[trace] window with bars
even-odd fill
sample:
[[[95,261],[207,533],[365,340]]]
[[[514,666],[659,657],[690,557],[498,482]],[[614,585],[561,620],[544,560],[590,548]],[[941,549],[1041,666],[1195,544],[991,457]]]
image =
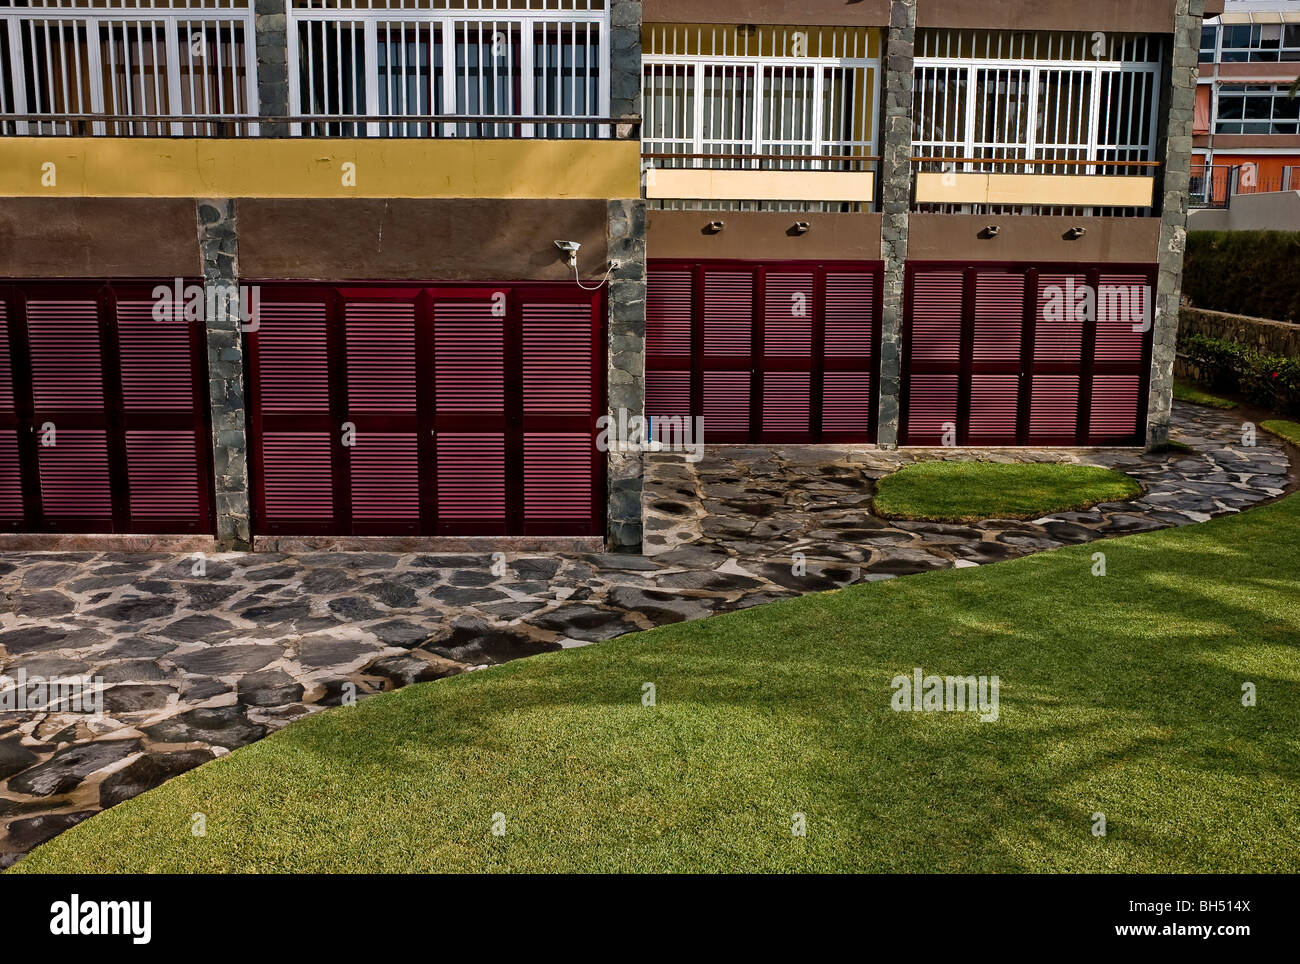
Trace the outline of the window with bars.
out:
[[[1150,174],[1154,165],[1159,103],[1160,58],[1157,43],[1145,37],[1095,38],[1076,34],[922,31],[918,44],[913,95],[913,147],[921,171],[1060,174]]]
[[[253,47],[253,10],[247,0],[196,0],[192,3],[145,2],[129,5],[111,0],[92,8],[59,0],[35,0],[21,5],[0,0],[0,44],[4,75],[0,84],[0,134],[77,134],[170,136],[245,133],[245,125],[233,119],[256,113],[255,54]],[[117,119],[104,121],[94,119],[104,114]]]
[[[605,117],[609,111],[607,17],[603,4],[564,3],[560,8],[534,0],[535,10],[486,7],[480,19],[470,16],[477,7],[472,1],[447,10],[444,4],[349,6],[316,3],[290,8],[290,101],[294,115],[313,119],[293,126],[293,133],[321,136],[522,137],[598,137],[606,128],[569,120]]]
[[[876,31],[860,28],[812,28],[650,24],[643,31],[643,149],[647,163],[654,167],[772,170],[871,170],[877,145],[875,120],[879,95],[879,37]],[[757,206],[759,202],[733,202],[733,206]]]

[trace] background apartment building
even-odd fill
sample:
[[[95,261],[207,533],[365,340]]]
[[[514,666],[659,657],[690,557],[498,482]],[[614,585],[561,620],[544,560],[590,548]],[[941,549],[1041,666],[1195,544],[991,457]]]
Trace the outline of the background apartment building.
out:
[[[595,445],[600,416],[703,417],[706,442],[916,445],[1148,445],[1167,437],[1203,0],[1102,0],[1088,6],[1015,0],[645,0],[0,0],[0,524],[11,544],[61,544],[104,533],[137,545],[270,547],[640,545],[641,455]],[[160,323],[156,290],[180,281],[234,302],[260,299],[254,323],[220,312]],[[1138,299],[1110,312],[1059,311],[1061,300],[1099,289]],[[555,241],[578,242],[576,269]]]
[[[1300,190],[1300,92],[1293,89],[1300,76],[1300,0],[1227,0],[1222,15],[1206,19],[1202,30],[1194,132],[1193,204],[1209,207],[1227,206],[1231,195]]]

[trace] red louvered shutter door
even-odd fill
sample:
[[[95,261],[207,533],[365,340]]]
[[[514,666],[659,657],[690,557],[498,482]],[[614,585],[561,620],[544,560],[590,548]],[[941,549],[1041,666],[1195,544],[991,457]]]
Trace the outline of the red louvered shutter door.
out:
[[[248,336],[252,405],[253,451],[258,493],[257,534],[336,534],[341,530],[335,512],[334,450],[337,427],[331,409],[330,346],[328,316],[330,293],[319,290],[263,286],[259,329]]]
[[[155,303],[150,289],[116,288],[115,314],[122,402],[121,426],[125,436],[124,444],[130,531],[137,532],[211,532],[209,454],[206,428],[207,396],[199,358],[204,340],[200,322],[153,318]]]
[[[110,466],[108,402],[105,394],[98,301],[93,292],[69,287],[64,295],[43,288],[27,297],[26,314],[43,528],[51,532],[111,532],[115,530]]]
[[[1029,445],[1055,446],[1076,444],[1078,432],[1078,415],[1082,377],[1086,312],[1082,294],[1087,283],[1086,275],[1074,272],[1044,271],[1038,274],[1027,437]]]
[[[9,332],[10,313],[7,301],[0,297],[0,531],[19,529],[25,524],[25,514],[19,444],[19,424],[14,384]]]
[[[957,426],[963,308],[963,273],[959,270],[910,269],[910,296],[905,324],[904,385],[904,417],[900,442],[910,445],[939,445],[954,438]]]
[[[1154,273],[1112,272],[1102,270],[1098,279],[1096,338],[1090,389],[1087,443],[1094,445],[1136,445],[1144,442],[1145,428],[1147,371],[1154,309]]]
[[[346,463],[352,535],[416,535],[421,531],[420,459],[417,390],[416,291],[385,292],[386,297],[367,296],[366,292],[345,290],[342,315],[344,324],[346,421],[355,431],[341,453]]]
[[[523,535],[601,535],[600,474],[594,427],[601,401],[595,375],[601,360],[599,356],[600,296],[577,292],[524,289],[519,293],[521,325],[523,482]]]
[[[762,270],[761,332],[762,352],[759,367],[759,440],[767,442],[804,442],[812,440],[813,351],[815,314],[817,309],[814,271],[767,268]]]
[[[703,271],[700,317],[702,357],[701,413],[705,440],[715,442],[745,442],[751,439],[751,407],[755,279],[753,268],[708,266]]]
[[[436,406],[436,472],[438,532],[451,535],[503,535],[507,533],[507,450],[506,353],[507,318],[497,309],[493,290],[455,295],[435,291],[433,298],[433,347]]]
[[[684,262],[652,261],[648,268],[646,412],[654,419],[687,414],[703,418],[706,441],[717,443],[754,442],[865,442],[874,440],[882,265],[878,262]]]
[[[1025,279],[1023,272],[986,269],[977,269],[975,276],[968,418],[962,437],[965,445],[1007,446],[1016,444],[1018,435],[1018,417],[1022,364],[1022,341],[1024,333]]]
[[[821,440],[827,442],[871,442],[875,440],[875,402],[878,367],[877,347],[880,337],[880,268],[826,269],[824,284],[824,329],[822,353]]]
[[[692,384],[694,364],[693,340],[694,288],[694,271],[688,266],[656,268],[652,266],[647,273],[646,359],[645,410],[648,419],[685,419],[699,413],[692,401]]]

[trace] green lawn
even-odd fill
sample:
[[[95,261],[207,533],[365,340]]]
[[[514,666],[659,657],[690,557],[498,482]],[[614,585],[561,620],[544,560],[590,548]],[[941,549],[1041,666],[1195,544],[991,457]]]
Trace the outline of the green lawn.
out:
[[[1175,381],[1173,392],[1173,398],[1178,401],[1225,410],[1234,408],[1237,404],[1231,400],[1211,394],[1200,389],[1190,382],[1181,379]]]
[[[949,522],[966,522],[992,518],[1007,519],[1034,519],[1051,512],[1085,508],[1102,502],[1121,501],[1141,494],[1141,485],[1122,473],[1100,467],[1043,463],[1008,464],[964,461],[929,461],[910,464],[879,481],[873,511],[887,518]]]
[[[18,872],[537,871],[1060,871],[1081,872],[1300,871],[1300,593],[1296,592],[1299,496],[1206,524],[1059,550],[989,567],[934,573],[815,595],[416,686],[314,716],[89,820],[43,846],[15,867]],[[984,723],[969,713],[891,711],[891,679],[916,667],[935,674],[999,675],[1000,717]],[[806,814],[807,836],[791,834],[793,813]],[[1257,687],[1258,706],[1241,705],[1245,682]],[[190,834],[195,813],[206,814],[206,837]],[[657,706],[641,705],[646,682],[656,686]],[[1107,836],[1091,833],[1096,812],[1106,815]],[[1106,553],[1106,576],[1092,575],[1097,551]],[[491,833],[495,813],[504,814],[505,836]]]
[[[1261,423],[1261,427],[1279,436],[1296,445],[1300,446],[1300,423],[1286,420],[1269,420]]]

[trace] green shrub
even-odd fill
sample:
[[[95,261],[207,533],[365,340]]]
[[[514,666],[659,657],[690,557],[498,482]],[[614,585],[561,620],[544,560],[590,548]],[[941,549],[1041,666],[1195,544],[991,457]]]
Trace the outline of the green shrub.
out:
[[[1197,334],[1186,339],[1183,350],[1188,359],[1200,371],[1200,381],[1213,389],[1239,393],[1253,404],[1278,412],[1300,412],[1300,359],[1264,353],[1240,343]]]
[[[1300,254],[1300,232],[1258,231],[1214,232],[1194,231],[1188,233],[1183,284],[1183,293],[1195,307],[1281,321],[1300,322]]]

